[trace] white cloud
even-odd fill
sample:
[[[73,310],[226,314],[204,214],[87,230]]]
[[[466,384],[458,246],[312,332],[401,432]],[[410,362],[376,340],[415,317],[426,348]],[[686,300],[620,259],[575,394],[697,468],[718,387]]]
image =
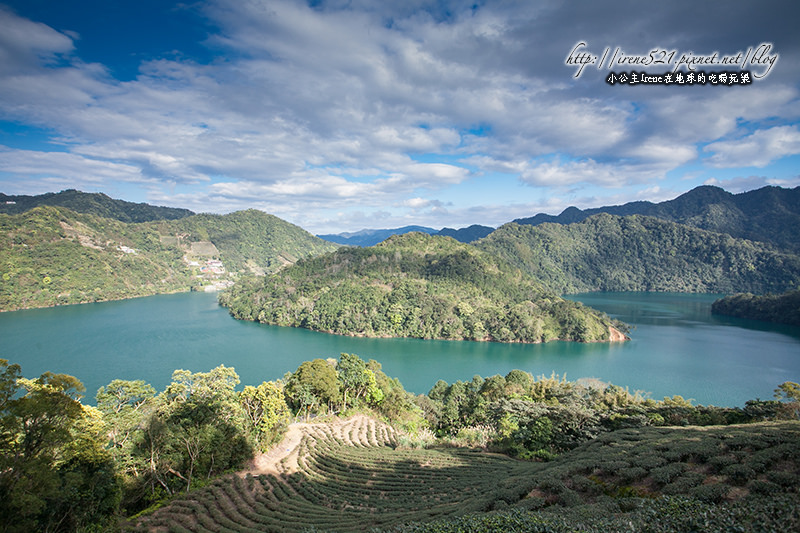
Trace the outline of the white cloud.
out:
[[[81,184],[95,186],[107,181],[118,181],[140,183],[153,182],[145,177],[137,166],[109,161],[92,159],[64,152],[47,152],[13,149],[0,145],[0,172],[23,178],[29,178],[40,179],[45,178],[56,179],[73,188]]]
[[[779,126],[769,129],[756,131],[750,135],[735,140],[714,142],[706,146],[704,150],[712,154],[707,161],[710,165],[719,168],[742,167],[763,167],[780,158],[800,153],[800,131],[797,126]]]
[[[74,50],[72,38],[54,30],[44,24],[31,21],[18,16],[0,4],[0,75],[18,74],[29,70],[34,65],[40,62],[47,64],[55,63],[60,55],[69,54]]]
[[[186,60],[151,59],[141,64],[138,78],[123,83],[112,78],[108,66],[88,63],[76,56],[75,36],[0,10],[0,118],[51,130],[67,152],[61,155],[29,151],[27,168],[18,152],[0,151],[0,170],[14,176],[29,175],[76,183],[146,182],[149,198],[168,204],[173,200],[200,212],[257,206],[298,219],[333,220],[340,211],[344,221],[357,209],[367,220],[377,212],[389,212],[386,219],[422,216],[454,226],[442,217],[501,216],[503,207],[485,206],[478,196],[472,205],[437,204],[425,198],[448,194],[451,188],[468,186],[474,174],[497,172],[517,176],[524,183],[556,193],[590,187],[662,186],[669,173],[695,161],[702,145],[709,156],[698,163],[716,167],[763,166],[800,150],[800,133],[794,123],[800,116],[797,63],[790,52],[795,32],[786,13],[754,21],[745,6],[734,6],[711,30],[680,34],[654,20],[680,21],[681,7],[657,6],[645,13],[621,13],[587,3],[581,7],[587,17],[560,3],[487,3],[473,8],[473,2],[324,2],[314,6],[286,0],[227,2],[211,0],[203,9],[215,29],[206,42],[217,58],[205,65]],[[703,51],[711,40],[720,50],[751,45],[750,25],[773,27],[782,58],[768,79],[743,88],[626,88],[606,86],[596,68],[575,81],[563,58],[577,39],[591,42],[591,48],[620,45],[645,52],[656,46],[693,47]],[[648,36],[609,30],[621,26],[652,30]],[[508,204],[532,206],[509,191]],[[705,28],[708,23],[692,19],[681,28]],[[753,133],[732,140],[743,126]]]
[[[800,186],[800,175],[789,178],[781,179],[772,178],[764,176],[743,176],[726,179],[708,178],[703,185],[712,185],[721,187],[730,192],[738,193],[761,188],[767,186],[776,186],[788,188],[792,188]]]

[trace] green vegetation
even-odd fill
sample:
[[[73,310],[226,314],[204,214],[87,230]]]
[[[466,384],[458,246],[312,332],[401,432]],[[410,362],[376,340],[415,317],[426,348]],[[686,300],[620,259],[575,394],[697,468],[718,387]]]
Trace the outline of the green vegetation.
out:
[[[623,217],[606,214],[598,214],[578,223],[568,225],[552,224],[530,225],[507,224],[474,245],[480,249],[497,255],[541,281],[545,286],[560,293],[588,291],[654,291],[730,293],[740,291],[759,293],[780,292],[800,286],[800,256],[779,252],[766,245],[640,215]]]
[[[794,290],[778,295],[770,295],[757,296],[749,293],[732,295],[713,302],[711,310],[713,314],[723,315],[800,326],[800,290]]]
[[[322,241],[297,227],[268,214],[253,210],[225,215],[198,215],[179,219],[130,224],[113,219],[77,212],[61,207],[41,206],[13,216],[0,214],[0,311],[126,298],[188,290],[221,280],[231,281],[241,272],[272,272],[303,257],[335,249],[335,245]],[[224,267],[221,274],[203,274],[200,267],[211,259],[222,260]]]
[[[86,193],[71,189],[55,193],[50,193],[34,196],[11,196],[0,193],[0,213],[11,214],[19,214],[39,206],[47,206],[64,207],[79,213],[89,214],[104,218],[108,218],[127,223],[134,223],[158,220],[170,220],[182,218],[194,215],[192,211],[185,209],[153,206],[145,203],[135,203],[113,199],[102,193]]]
[[[151,228],[141,228],[110,219],[72,212],[67,209],[46,206],[35,208],[18,215],[0,215],[0,309],[6,310],[118,299],[187,290],[197,283],[182,260],[183,253],[180,249],[164,247],[160,244],[158,232]],[[121,251],[123,246],[137,252],[132,254]]]
[[[228,270],[240,273],[270,274],[303,258],[310,257],[336,250],[339,246],[315,237],[301,228],[272,215],[253,209],[222,215],[201,214],[169,223],[161,223],[157,225],[161,234],[189,234],[188,241],[209,241],[215,245]]]
[[[35,380],[22,378],[20,367],[0,359],[0,529],[6,531],[265,531],[327,530],[458,531],[467,526],[478,530],[589,531],[616,530],[630,523],[645,531],[727,531],[730,524],[789,530],[797,526],[800,479],[800,384],[786,382],[776,389],[776,401],[749,401],[744,408],[700,407],[677,396],[657,402],[599,382],[573,383],[554,377],[537,379],[523,371],[451,384],[438,382],[428,395],[413,396],[381,371],[379,363],[343,353],[338,360],[310,360],[282,379],[237,391],[238,374],[223,365],[208,372],[174,371],[171,382],[161,394],[142,381],[114,380],[97,392],[97,408],[80,404],[81,383],[71,376],[47,373]],[[317,416],[313,423],[289,425],[291,418]],[[264,458],[252,462],[256,450],[271,450]]]
[[[220,301],[237,318],[284,326],[295,326],[344,335],[412,337],[430,339],[465,339],[510,342],[544,342],[557,339],[579,341],[608,341],[613,327],[625,328],[600,313],[576,303],[567,301],[540,286],[537,282],[496,257],[450,238],[410,233],[393,237],[371,248],[349,248],[300,262],[274,276],[243,281],[221,296]]]
[[[800,425],[796,422],[767,422],[758,424],[703,428],[650,428],[619,430],[600,437],[532,470],[530,475],[517,480],[522,496],[496,501],[498,511],[392,528],[398,532],[456,532],[460,531],[586,533],[614,531],[668,532],[791,531],[800,527],[799,503],[800,467]]]

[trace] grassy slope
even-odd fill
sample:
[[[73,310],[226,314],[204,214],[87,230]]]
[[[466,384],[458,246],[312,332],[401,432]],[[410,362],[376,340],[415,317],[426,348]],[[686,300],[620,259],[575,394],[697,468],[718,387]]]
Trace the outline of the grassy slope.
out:
[[[142,520],[134,528],[140,531],[297,531],[312,527],[318,530],[347,531],[378,529],[397,531],[684,531],[688,530],[725,531],[734,523],[745,530],[791,530],[800,524],[798,513],[800,478],[800,422],[773,422],[736,426],[627,429],[606,434],[548,463],[526,463],[496,455],[456,448],[410,449],[398,448],[395,433],[374,421],[342,431],[320,428],[306,434],[291,465],[285,460],[280,475],[223,478],[203,489],[190,493]]]
[[[346,335],[488,340],[519,342],[539,342],[557,339],[587,341],[608,340],[612,320],[594,310],[566,301],[498,258],[450,238],[411,233],[393,237],[371,248],[349,248],[301,262],[275,276],[237,285],[221,299],[235,317],[284,326],[295,326]]]
[[[547,223],[536,226],[507,224],[476,244],[478,248],[498,255],[537,278],[546,286],[557,292],[606,291],[656,291],[733,293],[744,291],[758,293],[782,291],[800,286],[800,256],[778,252],[766,245],[640,215],[622,217],[600,213],[579,223],[564,225]]]

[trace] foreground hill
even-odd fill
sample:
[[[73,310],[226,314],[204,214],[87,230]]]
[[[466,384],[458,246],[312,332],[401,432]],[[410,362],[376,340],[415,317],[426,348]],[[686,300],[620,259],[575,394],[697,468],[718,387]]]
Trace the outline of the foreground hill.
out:
[[[0,193],[0,213],[11,214],[19,214],[39,206],[47,206],[64,207],[76,212],[93,215],[129,223],[144,222],[156,220],[172,220],[190,216],[195,213],[187,209],[156,206],[144,203],[135,203],[114,199],[102,193],[86,193],[71,189],[55,193],[48,193],[34,196],[22,195],[13,196]]]
[[[797,422],[772,422],[739,426],[695,427],[650,427],[613,431],[543,464],[515,461],[501,455],[460,448],[413,449],[400,446],[394,429],[369,418],[360,417],[329,424],[299,424],[276,450],[282,450],[274,469],[221,478],[206,488],[185,495],[143,519],[131,529],[138,531],[359,531],[363,530],[452,532],[461,531],[545,532],[600,531],[790,531],[800,526],[796,510],[800,500],[797,489],[800,478],[800,427]]]
[[[253,210],[225,215],[196,215],[176,220],[164,220],[135,224],[74,211],[62,207],[40,206],[16,215],[0,215],[0,310],[7,310],[119,299],[188,290],[214,284],[228,284],[241,272],[270,273],[301,258],[335,249],[336,245],[325,242],[297,227],[268,214]]]
[[[655,218],[636,215],[625,217],[599,213],[581,222],[565,225],[548,223],[535,226],[510,223],[503,226],[476,244],[478,248],[496,254],[540,280],[545,286],[559,293],[589,291],[655,291],[732,293],[745,291],[757,293],[780,292],[800,286],[800,257],[790,253],[777,252],[770,246]]]
[[[544,342],[557,339],[579,341],[605,341],[623,336],[607,316],[573,302],[566,301],[498,258],[450,238],[411,233],[391,238],[372,248],[349,248],[301,262],[275,276],[239,283],[219,299],[236,318],[284,326],[292,326],[345,335],[411,337],[431,339],[465,339],[513,342]]]
[[[563,224],[579,222],[599,213],[606,213],[619,216],[644,215],[745,239],[770,243],[780,248],[800,252],[800,242],[796,235],[796,229],[800,223],[800,187],[789,189],[771,186],[738,194],[733,194],[715,186],[700,186],[672,200],[659,203],[640,201],[614,206],[608,206],[583,210],[573,207],[568,208],[557,216],[542,214],[513,221],[523,225],[537,225],[549,222]]]

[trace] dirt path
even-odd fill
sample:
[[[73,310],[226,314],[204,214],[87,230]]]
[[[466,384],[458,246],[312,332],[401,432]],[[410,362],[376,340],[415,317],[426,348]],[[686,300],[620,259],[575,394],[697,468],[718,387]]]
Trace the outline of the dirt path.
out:
[[[299,453],[298,448],[304,436],[313,436],[316,429],[326,429],[335,433],[341,431],[342,428],[355,425],[366,425],[370,419],[363,415],[356,415],[347,419],[338,419],[334,422],[316,423],[294,423],[289,426],[287,432],[282,441],[267,452],[257,455],[248,468],[238,474],[242,476],[249,475],[284,475],[293,473],[298,470],[297,457]],[[287,458],[285,463],[281,464]]]

